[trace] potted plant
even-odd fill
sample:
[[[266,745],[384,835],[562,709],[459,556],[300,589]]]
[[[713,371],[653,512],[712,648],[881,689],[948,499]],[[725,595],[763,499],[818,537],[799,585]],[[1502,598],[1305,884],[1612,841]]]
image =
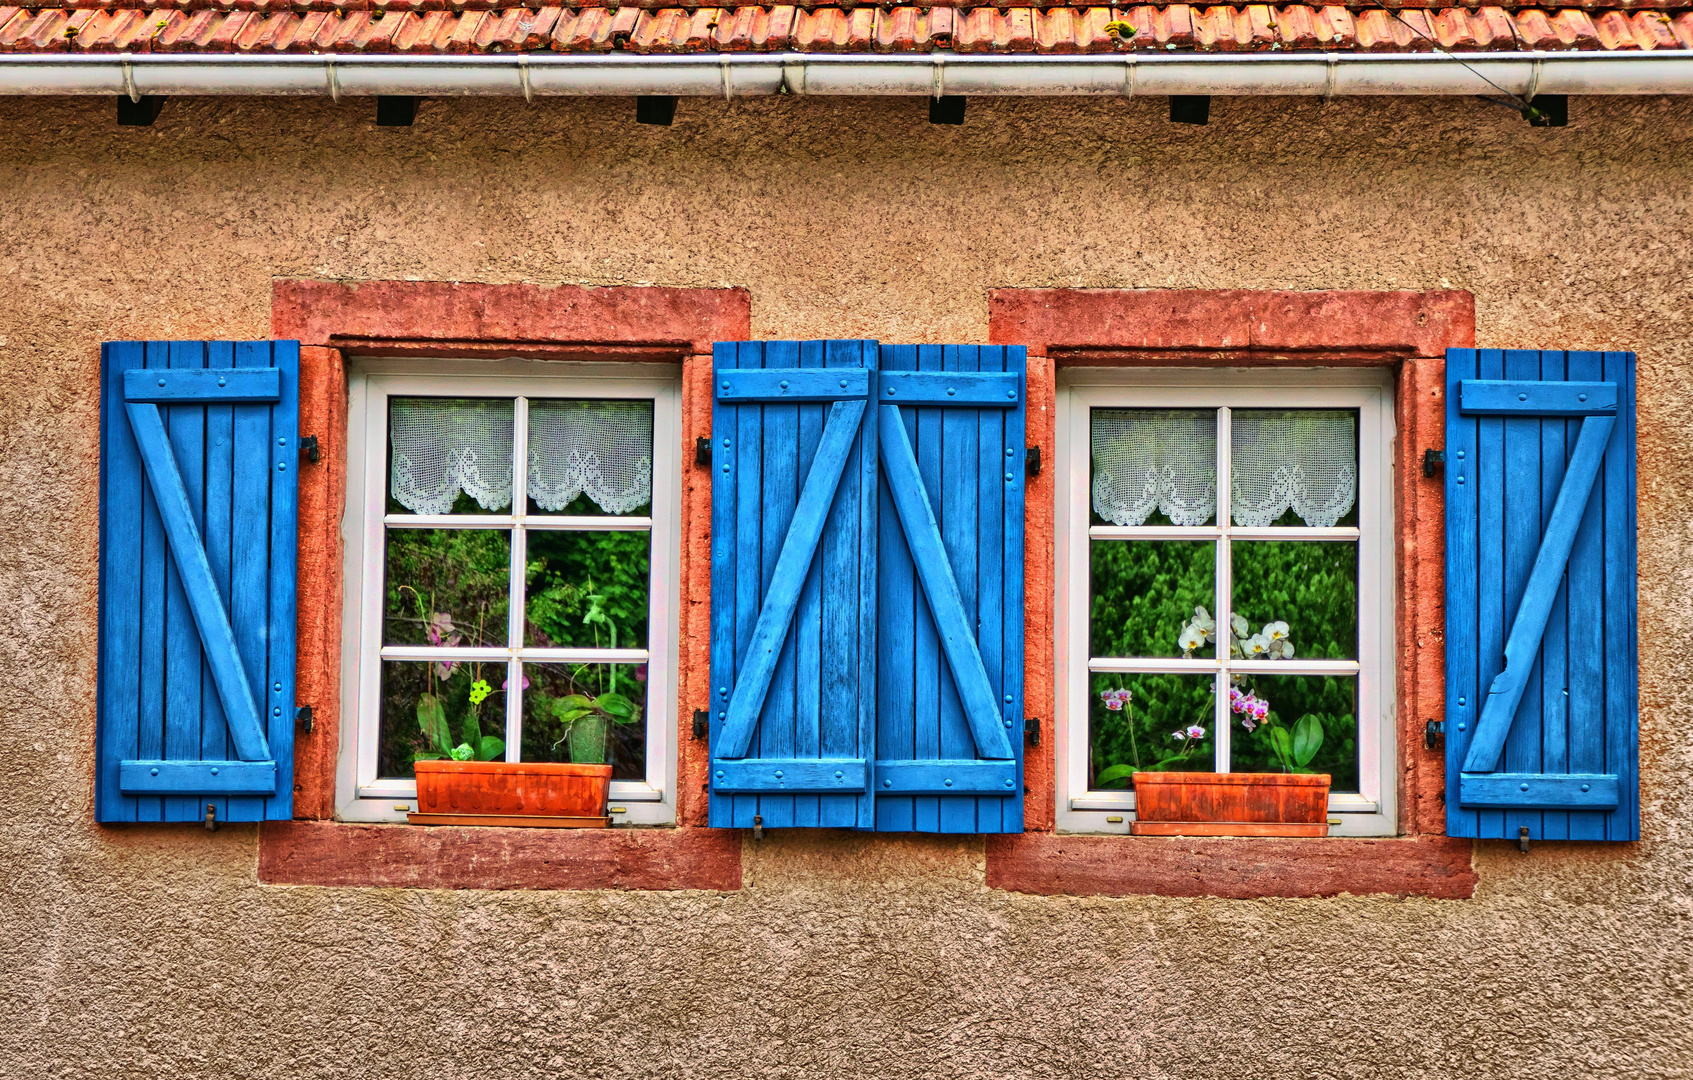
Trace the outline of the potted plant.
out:
[[[1245,733],[1257,735],[1281,771],[1226,773],[1190,771],[1185,767],[1207,733],[1204,724],[1196,722],[1171,733],[1179,749],[1144,768],[1139,765],[1139,748],[1133,750],[1138,764],[1118,764],[1100,771],[1094,785],[1104,787],[1132,780],[1136,794],[1136,819],[1131,831],[1137,835],[1229,835],[1326,836],[1330,774],[1315,773],[1310,767],[1324,741],[1321,718],[1308,713],[1288,724],[1250,687],[1250,676],[1233,675],[1229,689],[1230,716],[1238,716]],[[1246,619],[1237,614],[1230,620],[1228,645],[1232,657],[1255,659],[1290,659],[1295,651],[1287,622],[1270,621],[1255,635]],[[1215,622],[1201,606],[1178,637],[1186,657],[1216,636]],[[1133,712],[1133,694],[1126,689],[1107,689],[1100,694],[1106,710]]]

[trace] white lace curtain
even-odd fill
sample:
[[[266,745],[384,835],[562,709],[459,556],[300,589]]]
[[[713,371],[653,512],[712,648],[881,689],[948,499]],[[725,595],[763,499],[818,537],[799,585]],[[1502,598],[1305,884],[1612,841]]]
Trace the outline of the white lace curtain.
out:
[[[1355,414],[1344,410],[1236,410],[1232,411],[1231,516],[1236,526],[1269,526],[1290,509],[1310,527],[1332,527],[1353,508],[1357,492]],[[1211,523],[1216,513],[1216,414],[1210,410],[1145,410],[1094,410],[1092,414],[1093,504],[1098,515],[1116,525],[1141,525],[1157,510],[1178,526]]]
[[[514,407],[512,401],[432,398],[395,398],[390,405],[391,491],[394,498],[415,514],[448,514],[462,492],[489,512],[504,510],[512,504]],[[528,494],[545,511],[558,512],[584,493],[609,514],[625,514],[651,501],[653,411],[650,402],[533,400],[529,404]]]

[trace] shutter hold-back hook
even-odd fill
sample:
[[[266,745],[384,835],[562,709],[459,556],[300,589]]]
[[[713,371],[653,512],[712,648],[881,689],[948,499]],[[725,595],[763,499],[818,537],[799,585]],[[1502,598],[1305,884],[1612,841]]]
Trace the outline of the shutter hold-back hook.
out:
[[[1530,831],[1527,826],[1519,827],[1517,844],[1520,852],[1526,855],[1529,851],[1529,835]]]
[[[205,829],[210,832],[215,832],[219,829],[216,819],[216,805],[212,803],[206,804],[205,819]]]
[[[763,817],[760,815],[755,815],[753,819],[753,839],[761,842],[764,838]]]

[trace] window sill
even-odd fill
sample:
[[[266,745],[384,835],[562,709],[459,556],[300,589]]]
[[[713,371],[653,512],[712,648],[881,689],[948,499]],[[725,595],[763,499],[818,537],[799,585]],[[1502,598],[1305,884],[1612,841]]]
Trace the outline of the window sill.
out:
[[[1290,839],[1222,837],[1139,837],[1029,833],[986,838],[986,882],[990,887],[1039,895],[1115,896],[1146,895],[1240,899],[1380,894],[1468,900],[1478,881],[1472,863],[1472,841],[1441,836],[1368,838],[1344,837]]]
[[[585,889],[734,891],[741,887],[741,833],[699,828],[553,830],[524,828],[400,825],[296,821],[265,823],[260,830],[258,878],[261,884],[442,889]]]

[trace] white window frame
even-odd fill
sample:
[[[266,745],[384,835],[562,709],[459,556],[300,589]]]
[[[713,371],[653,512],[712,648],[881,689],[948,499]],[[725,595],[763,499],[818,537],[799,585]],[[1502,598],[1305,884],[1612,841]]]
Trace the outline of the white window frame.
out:
[[[349,362],[347,499],[343,530],[345,560],[340,749],[337,773],[337,817],[348,821],[403,822],[416,805],[415,780],[376,777],[381,659],[405,659],[406,649],[382,646],[386,516],[388,399],[393,396],[502,397],[514,398],[514,496],[510,514],[404,516],[408,525],[438,527],[492,526],[512,530],[512,613],[520,616],[526,529],[651,530],[648,637],[646,650],[519,649],[453,650],[486,660],[494,652],[515,672],[518,661],[647,662],[646,775],[644,781],[613,780],[609,802],[614,824],[665,825],[675,821],[681,474],[680,365],[355,358]],[[650,398],[654,408],[652,517],[579,517],[529,515],[525,498],[526,398]],[[507,695],[506,736],[507,760],[515,760],[521,751],[518,695]]]
[[[1227,661],[1228,669],[1280,675],[1356,673],[1360,793],[1330,794],[1330,836],[1383,836],[1397,833],[1397,772],[1393,636],[1395,524],[1392,478],[1395,448],[1393,384],[1389,371],[1365,369],[1066,369],[1059,373],[1056,406],[1055,656],[1060,679],[1056,696],[1055,755],[1058,830],[1075,833],[1128,833],[1133,819],[1133,791],[1088,789],[1089,670],[1214,673],[1222,668],[1217,659],[1089,661],[1089,543],[1094,538],[1210,540],[1217,543],[1218,627],[1226,626],[1230,611],[1229,538],[1306,539],[1325,532],[1333,539],[1356,536],[1359,548],[1359,632],[1357,661]],[[1093,526],[1090,521],[1090,409],[1102,408],[1192,408],[1220,410],[1218,439],[1226,474],[1230,408],[1343,408],[1359,410],[1359,526],[1355,529],[1243,528],[1228,519],[1228,484],[1219,484],[1217,526]],[[1218,697],[1215,729],[1220,751],[1226,750],[1230,727],[1226,698]]]

